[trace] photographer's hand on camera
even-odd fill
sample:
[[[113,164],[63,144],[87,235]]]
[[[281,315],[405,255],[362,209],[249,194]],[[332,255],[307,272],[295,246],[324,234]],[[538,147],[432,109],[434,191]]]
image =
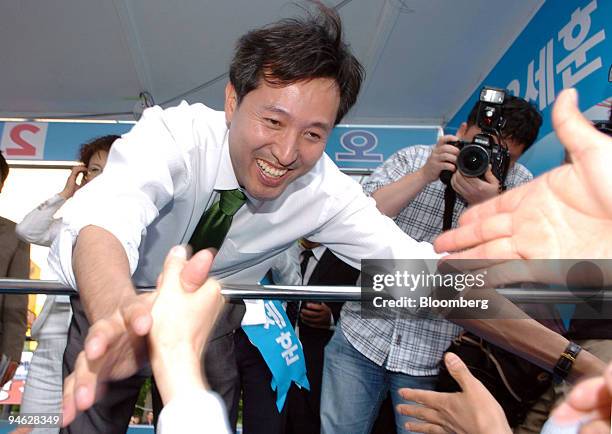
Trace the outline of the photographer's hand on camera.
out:
[[[441,171],[448,170],[452,172],[456,171],[455,163],[460,150],[459,148],[450,143],[460,140],[457,136],[451,135],[445,135],[440,138],[434,147],[430,156],[425,164],[420,170],[428,184],[438,179]]]
[[[433,148],[431,153],[424,165],[415,171],[409,170],[406,162],[399,158],[397,161],[400,165],[405,170],[406,174],[397,180],[381,187],[372,193],[372,197],[376,200],[376,204],[381,213],[393,218],[404,208],[429,184],[439,179],[441,171],[446,170],[453,172],[456,170],[455,162],[460,149],[449,142],[454,142],[459,140],[458,136],[450,135],[446,135],[441,137]],[[396,170],[396,168],[389,170]]]
[[[500,183],[499,181],[492,172],[491,166],[490,166],[484,176],[484,180],[478,177],[468,177],[464,175],[459,171],[456,171],[451,178],[451,187],[461,196],[462,196],[469,205],[474,205],[494,197],[500,193]]]

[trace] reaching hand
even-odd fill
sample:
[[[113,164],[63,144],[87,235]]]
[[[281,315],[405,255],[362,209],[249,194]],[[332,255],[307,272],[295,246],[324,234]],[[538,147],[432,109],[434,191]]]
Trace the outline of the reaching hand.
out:
[[[213,260],[212,252],[205,250],[200,252],[188,261],[184,246],[176,246],[168,255],[159,278],[156,292],[131,297],[122,303],[122,307],[109,317],[99,320],[91,327],[85,343],[85,350],[79,354],[74,371],[64,382],[63,413],[63,424],[68,426],[74,419],[78,411],[88,410],[104,392],[104,383],[129,377],[137,372],[147,359],[147,335],[151,362],[158,386],[164,402],[168,402],[178,392],[187,388],[206,387],[200,371],[200,356],[205,343],[223,304],[219,283],[211,279],[206,280]]]
[[[401,413],[421,420],[424,422],[406,422],[406,430],[417,432],[439,434],[454,433],[465,434],[512,433],[501,407],[481,382],[474,377],[460,358],[452,353],[447,353],[444,360],[449,372],[461,387],[462,392],[450,393],[411,389],[400,389],[399,393],[406,401],[413,401],[418,404],[399,404],[397,410]]]
[[[150,312],[157,293],[152,293],[130,296],[123,301],[121,307],[111,315],[98,321],[91,326],[82,351],[77,358],[74,371],[64,380],[63,407],[63,426],[69,425],[80,411],[84,411],[91,407],[94,403],[104,392],[106,382],[128,378],[134,374],[145,364],[147,357],[145,336],[151,328],[151,317]]]
[[[85,166],[80,165],[78,166],[74,166],[71,170],[71,172],[66,182],[64,189],[58,194],[66,200],[72,197],[77,190],[82,186],[77,183],[77,178],[79,174],[88,172]]]
[[[196,388],[206,388],[205,380],[201,375],[200,357],[205,344],[224,303],[219,284],[213,279],[206,280],[213,261],[213,254],[208,250],[201,250],[188,261],[184,246],[177,246],[171,250],[165,261],[163,274],[158,284],[158,296],[152,311],[153,323],[149,337],[150,358],[157,385],[165,404],[181,391]]]
[[[573,162],[557,168],[524,185],[467,210],[459,220],[459,228],[440,235],[433,244],[438,252],[462,251],[451,255],[446,259],[479,259],[612,258],[612,171],[612,139],[597,131],[578,110],[576,92],[572,89],[560,93],[553,109],[553,125],[560,140],[569,152]]]

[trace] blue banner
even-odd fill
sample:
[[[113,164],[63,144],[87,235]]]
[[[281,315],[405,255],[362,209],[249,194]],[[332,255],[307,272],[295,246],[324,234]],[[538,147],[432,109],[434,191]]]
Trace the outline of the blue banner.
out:
[[[0,148],[7,159],[20,160],[65,161],[75,161],[78,157],[78,151],[82,144],[101,136],[113,134],[122,135],[131,129],[133,123],[83,122],[26,122],[0,122]]]
[[[440,128],[436,127],[366,126],[339,125],[334,129],[327,143],[326,152],[336,163],[341,168],[351,168],[374,169],[380,165],[394,153],[400,149],[417,144],[432,144],[437,142]]]
[[[477,101],[480,90],[483,85],[506,88],[513,94],[533,101],[542,113],[544,120],[537,142],[523,156],[520,161],[536,175],[551,169],[561,163],[563,156],[562,147],[552,135],[551,110],[556,96],[562,89],[573,87],[578,90],[581,111],[592,109],[612,96],[612,86],[608,81],[608,71],[612,62],[612,0],[547,0],[493,69],[463,106],[449,122],[445,132],[452,133],[466,120],[470,110]]]
[[[71,161],[76,159],[78,150],[82,144],[94,138],[104,135],[112,134],[121,135],[132,129],[131,123],[58,122],[0,122],[0,147],[7,159],[39,160],[48,161]],[[409,145],[436,143],[438,135],[439,127],[417,127],[349,126],[343,125],[335,127],[328,141],[326,152],[340,168],[353,168],[374,169],[396,151]]]

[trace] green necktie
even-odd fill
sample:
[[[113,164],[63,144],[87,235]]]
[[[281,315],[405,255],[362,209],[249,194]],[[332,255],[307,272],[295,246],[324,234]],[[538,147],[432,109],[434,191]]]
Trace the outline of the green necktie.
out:
[[[220,248],[230,227],[234,215],[246,201],[246,197],[239,189],[221,191],[219,200],[203,213],[189,242],[193,249],[193,253],[209,247]]]

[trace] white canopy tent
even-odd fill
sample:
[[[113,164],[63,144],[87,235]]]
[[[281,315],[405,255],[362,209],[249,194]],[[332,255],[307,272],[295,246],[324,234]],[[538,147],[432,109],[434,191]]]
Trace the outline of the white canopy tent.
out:
[[[236,39],[247,30],[301,12],[296,4],[283,0],[82,0],[3,0],[0,7],[0,117],[67,117],[99,114],[98,118],[129,119],[141,91],[149,92],[157,104],[170,105],[178,103],[181,95],[190,102],[199,102],[221,109],[226,73]],[[542,0],[335,0],[327,3],[338,8],[344,22],[346,36],[367,70],[367,79],[357,105],[343,123],[366,124],[441,125],[452,116],[496,63],[542,4]]]

